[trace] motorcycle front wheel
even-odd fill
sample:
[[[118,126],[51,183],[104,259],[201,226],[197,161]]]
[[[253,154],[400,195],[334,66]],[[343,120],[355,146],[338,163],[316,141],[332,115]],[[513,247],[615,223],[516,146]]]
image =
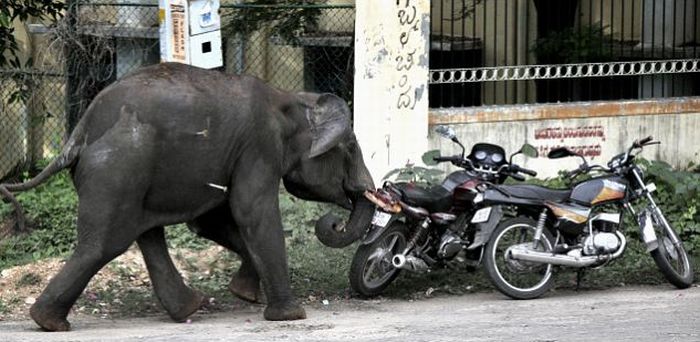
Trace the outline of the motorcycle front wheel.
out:
[[[694,279],[694,273],[691,261],[677,233],[664,218],[660,210],[659,208],[656,211],[652,210],[653,217],[652,221],[657,238],[658,246],[655,250],[651,251],[651,255],[660,271],[669,282],[678,288],[683,289],[691,286]],[[666,230],[664,222],[670,225]],[[678,244],[674,244],[673,241],[678,241]]]
[[[367,245],[361,245],[356,252],[353,259],[350,270],[349,275],[350,284],[353,290],[363,296],[368,297],[379,295],[400,273],[400,269],[395,268],[392,264],[392,257],[397,254],[402,252],[407,244],[408,229],[405,224],[399,221],[394,221],[390,225],[375,241]]]
[[[553,284],[553,268],[551,264],[538,263],[513,259],[509,254],[510,247],[525,244],[531,249],[536,228],[536,223],[533,219],[524,217],[517,217],[502,222],[493,232],[486,246],[484,257],[485,268],[488,276],[492,283],[500,292],[514,299],[532,299],[540,296],[550,289]],[[544,252],[552,250],[552,236],[545,229],[536,250]]]

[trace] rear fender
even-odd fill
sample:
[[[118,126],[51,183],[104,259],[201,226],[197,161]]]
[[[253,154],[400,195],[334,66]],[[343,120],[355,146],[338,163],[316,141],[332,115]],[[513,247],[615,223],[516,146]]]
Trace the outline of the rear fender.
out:
[[[489,240],[491,235],[501,220],[503,216],[503,210],[501,206],[491,206],[491,212],[489,218],[486,222],[478,223],[474,224],[477,231],[475,235],[474,240],[471,245],[468,246],[467,250],[473,250],[486,244]]]
[[[362,241],[360,245],[368,245],[376,241],[378,237],[390,227],[393,223],[395,221],[399,219],[400,215],[396,214],[392,214],[390,219],[384,227],[376,225],[371,225],[368,231]],[[381,209],[376,209],[379,210]]]

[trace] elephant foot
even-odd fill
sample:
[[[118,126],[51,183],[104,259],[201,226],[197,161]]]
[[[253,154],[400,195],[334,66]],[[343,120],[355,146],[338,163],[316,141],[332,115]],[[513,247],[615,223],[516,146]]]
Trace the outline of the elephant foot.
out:
[[[69,322],[66,319],[66,315],[58,313],[46,305],[41,304],[40,302],[36,302],[30,309],[30,317],[45,331],[69,331],[71,327]]]
[[[186,320],[189,316],[193,314],[203,306],[206,302],[206,298],[199,292],[193,291],[193,294],[188,302],[177,311],[175,312],[168,312],[171,318],[176,322],[182,322]]]
[[[264,319],[272,321],[282,321],[293,320],[306,319],[306,315],[305,311],[301,306],[296,303],[294,301],[279,305],[268,305],[264,311]]]
[[[258,280],[254,278],[241,276],[240,274],[234,274],[228,286],[230,292],[239,298],[246,301],[254,303],[264,303],[265,299],[262,292],[260,288],[260,284]]]

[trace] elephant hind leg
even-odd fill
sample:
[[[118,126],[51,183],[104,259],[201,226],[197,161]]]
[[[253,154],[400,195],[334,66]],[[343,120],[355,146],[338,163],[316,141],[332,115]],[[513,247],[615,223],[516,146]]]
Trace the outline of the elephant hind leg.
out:
[[[164,228],[160,226],[151,229],[140,236],[137,240],[140,249],[144,258],[157,298],[173,320],[179,322],[183,321],[201,307],[204,299],[203,295],[192,289],[185,284],[180,274],[173,263],[169,253],[165,239]]]
[[[70,330],[70,324],[67,319],[69,311],[92,277],[107,263],[125,251],[133,240],[127,241],[123,240],[117,241],[112,240],[108,243],[79,241],[75,251],[59,272],[49,283],[37,300],[30,309],[30,316],[41,328],[47,331],[65,331]]]

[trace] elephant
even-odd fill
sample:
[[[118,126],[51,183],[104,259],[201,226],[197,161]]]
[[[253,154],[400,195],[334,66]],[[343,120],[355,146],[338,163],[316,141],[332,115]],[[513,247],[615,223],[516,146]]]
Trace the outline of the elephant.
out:
[[[239,254],[242,264],[231,280],[230,290],[242,298],[259,302],[261,293],[267,298],[263,317],[268,320],[305,319],[305,312],[295,299],[290,286],[278,196],[282,184],[292,195],[305,200],[333,203],[351,211],[345,224],[325,216],[316,227],[317,237],[326,245],[337,248],[346,246],[362,237],[370,225],[375,207],[361,195],[374,185],[351,125],[351,112],[345,101],[332,94],[294,93],[278,90],[251,76],[232,75],[175,63],[161,63],[135,71],[102,90],[93,100],[69,137],[59,156],[35,177],[23,183],[0,184],[0,193],[13,198],[12,193],[34,188],[62,169],[69,169],[78,196],[77,245],[72,255],[30,308],[30,316],[45,331],[69,331],[68,313],[94,274],[136,241],[142,252],[156,296],[171,318],[180,322],[200,308],[203,296],[185,284],[168,253],[164,232],[166,226],[185,222],[195,232]]]

